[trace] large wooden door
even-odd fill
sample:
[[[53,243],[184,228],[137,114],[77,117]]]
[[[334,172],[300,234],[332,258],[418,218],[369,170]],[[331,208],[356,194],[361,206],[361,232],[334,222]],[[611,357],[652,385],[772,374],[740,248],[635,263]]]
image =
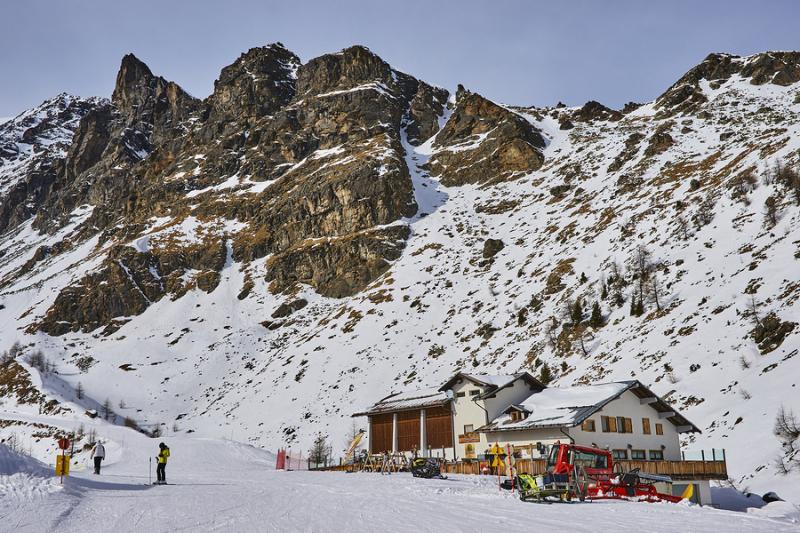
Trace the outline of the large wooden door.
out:
[[[451,414],[450,410],[444,406],[426,409],[426,432],[427,444],[431,449],[448,448],[453,446],[453,432]]]
[[[387,451],[392,451],[392,438],[393,414],[383,414],[370,417],[370,433],[369,437],[371,453],[381,453]]]
[[[410,451],[414,449],[418,449],[420,444],[420,412],[416,410],[414,411],[405,411],[398,413],[398,451]]]

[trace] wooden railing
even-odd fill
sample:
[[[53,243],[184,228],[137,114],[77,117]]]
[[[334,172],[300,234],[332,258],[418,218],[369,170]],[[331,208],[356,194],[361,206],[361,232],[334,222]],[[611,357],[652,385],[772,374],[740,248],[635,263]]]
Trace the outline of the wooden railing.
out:
[[[628,471],[638,467],[641,472],[653,474],[667,475],[675,479],[718,479],[723,480],[727,479],[727,466],[725,460],[707,461],[696,460],[678,461],[665,461],[621,460],[617,462],[622,471]]]
[[[637,468],[644,473],[664,475],[668,475],[674,480],[705,479],[727,480],[727,466],[725,460],[707,461],[665,461],[625,460],[615,461],[615,471],[626,472]],[[473,460],[472,462],[448,462],[442,465],[442,473],[476,475],[481,473],[481,467],[487,465]],[[516,464],[516,469],[518,473],[541,474],[546,472],[546,461],[542,459],[517,459]],[[348,472],[358,470],[358,465],[349,464],[325,467],[319,470]]]

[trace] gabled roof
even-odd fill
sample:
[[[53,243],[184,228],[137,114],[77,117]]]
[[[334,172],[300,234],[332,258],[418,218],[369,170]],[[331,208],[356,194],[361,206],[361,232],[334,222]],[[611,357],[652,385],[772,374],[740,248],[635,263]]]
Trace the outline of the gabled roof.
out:
[[[484,398],[490,396],[511,385],[518,380],[522,379],[532,388],[542,389],[547,387],[528,372],[522,372],[514,374],[506,375],[474,374],[462,372],[458,372],[438,389],[443,392],[450,389],[460,380],[465,379],[487,389],[481,394],[480,398]]]
[[[351,416],[364,416],[430,407],[443,406],[451,401],[450,395],[446,391],[441,391],[437,388],[424,389],[391,394],[377,402],[366,411],[355,413]]]
[[[667,419],[678,427],[685,428],[687,432],[700,432],[700,430],[639,381],[623,381],[604,384],[576,386],[563,388],[555,387],[546,388],[539,392],[535,392],[520,404],[510,406],[499,416],[477,431],[499,431],[544,428],[573,427],[580,425],[584,420],[629,390],[640,399],[650,399],[649,405],[660,413],[673,413]],[[528,414],[524,420],[512,421],[508,413],[512,410],[520,410]]]

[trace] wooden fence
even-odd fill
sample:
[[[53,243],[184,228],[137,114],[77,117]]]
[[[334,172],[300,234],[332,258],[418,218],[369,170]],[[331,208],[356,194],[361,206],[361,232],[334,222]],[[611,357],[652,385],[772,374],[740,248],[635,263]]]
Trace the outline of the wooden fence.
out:
[[[725,460],[705,461],[698,460],[680,461],[615,460],[615,470],[625,472],[638,468],[645,473],[667,475],[675,480],[708,479],[727,480],[727,469]],[[487,465],[476,461],[470,462],[447,462],[442,465],[442,472],[449,474],[463,474],[474,475],[481,474],[481,465]],[[517,459],[516,464],[516,469],[518,473],[541,474],[546,471],[546,461],[542,459]],[[320,470],[331,471],[350,472],[359,470],[358,465],[347,464],[320,468]]]

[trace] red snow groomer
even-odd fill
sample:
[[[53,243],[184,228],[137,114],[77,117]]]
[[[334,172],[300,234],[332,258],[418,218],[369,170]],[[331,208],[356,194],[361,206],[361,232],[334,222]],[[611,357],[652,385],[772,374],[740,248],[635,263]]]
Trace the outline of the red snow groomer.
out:
[[[547,473],[537,476],[522,474],[516,476],[516,483],[521,499],[525,501],[563,501],[605,499],[625,499],[635,501],[657,502],[664,501],[676,503],[692,497],[692,485],[689,485],[683,495],[677,496],[658,492],[654,484],[660,482],[671,484],[672,480],[667,476],[642,473],[637,469],[627,472],[615,471],[612,455],[609,451],[591,447],[557,443],[552,446],[547,461]]]

